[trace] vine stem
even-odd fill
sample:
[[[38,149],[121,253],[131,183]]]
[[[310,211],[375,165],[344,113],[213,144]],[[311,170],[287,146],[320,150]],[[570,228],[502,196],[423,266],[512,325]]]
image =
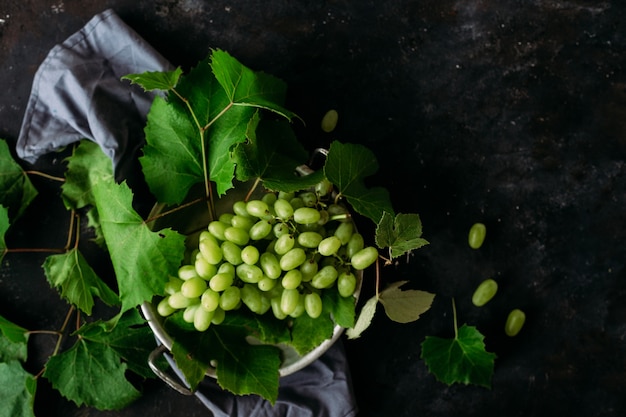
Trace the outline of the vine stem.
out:
[[[151,217],[145,220],[144,223],[148,223],[156,220],[188,207],[201,202],[205,200],[205,198],[197,198],[197,199],[175,207],[169,210],[162,212]]]
[[[39,171],[32,170],[28,170],[23,172],[29,175],[35,175],[39,176],[55,181],[61,182],[65,182],[65,178],[53,176]]]
[[[458,329],[457,318],[457,314],[454,296],[452,299],[453,320],[454,327],[455,339],[458,339]]]
[[[379,258],[377,258],[376,260],[375,267],[375,271],[376,281],[375,290],[376,300],[380,299],[379,298],[380,275],[380,273]]]
[[[260,177],[257,177],[254,184],[253,185],[245,197],[244,201],[250,201],[248,200],[252,197],[251,196],[261,181]]]

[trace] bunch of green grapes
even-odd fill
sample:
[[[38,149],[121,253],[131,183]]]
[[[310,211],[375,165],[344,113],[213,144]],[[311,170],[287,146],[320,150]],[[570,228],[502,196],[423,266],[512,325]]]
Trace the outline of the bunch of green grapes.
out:
[[[192,263],[181,266],[176,277],[171,277],[165,287],[166,296],[157,305],[157,312],[164,317],[182,309],[184,320],[193,324],[198,331],[204,331],[212,324],[220,324],[228,311],[245,307],[257,314],[264,314],[270,310],[277,319],[294,318],[306,313],[312,318],[319,317],[323,309],[321,291],[334,287],[343,298],[353,296],[358,285],[356,271],[363,270],[375,262],[378,256],[378,249],[365,245],[363,236],[355,230],[355,225],[347,209],[332,199],[332,184],[325,180],[312,189],[297,193],[267,192],[260,199],[234,202],[231,212],[222,214],[200,233],[198,247],[191,256]]]

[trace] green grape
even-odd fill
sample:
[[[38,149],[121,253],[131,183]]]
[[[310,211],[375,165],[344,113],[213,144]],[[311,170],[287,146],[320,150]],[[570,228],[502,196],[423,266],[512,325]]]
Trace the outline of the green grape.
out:
[[[378,256],[378,250],[374,247],[370,246],[362,249],[353,255],[350,260],[352,267],[357,270],[362,270],[373,264],[377,260]]]
[[[208,279],[212,277],[217,271],[217,267],[214,265],[209,263],[203,256],[200,256],[195,259],[194,267],[198,275],[199,276],[204,279]]]
[[[321,130],[327,133],[333,132],[338,122],[338,112],[333,109],[326,111],[321,121]]]
[[[200,297],[207,287],[207,281],[199,277],[194,277],[187,280],[182,284],[181,288],[181,292],[185,297],[190,298],[195,298]]]
[[[289,201],[294,211],[298,209],[298,208],[305,207],[305,203],[303,199],[299,197],[295,197],[290,200]]]
[[[251,240],[260,240],[265,238],[269,236],[272,231],[273,226],[269,221],[265,220],[260,220],[252,226],[249,231],[249,236]]]
[[[234,214],[243,217],[251,217],[247,210],[247,204],[245,201],[241,200],[236,202],[235,202],[232,207]]]
[[[356,232],[352,234],[346,246],[347,247],[346,256],[351,259],[357,252],[364,248],[364,238],[360,233]]]
[[[268,204],[260,200],[250,200],[246,205],[246,210],[249,215],[259,218],[263,218],[270,214]]]
[[[244,230],[248,232],[251,228],[258,220],[257,218],[251,217],[247,217],[236,215],[232,217],[231,223],[232,227],[238,228]]]
[[[280,199],[289,201],[295,197],[295,192],[291,192],[279,191],[278,194],[278,199]]]
[[[249,265],[253,265],[257,263],[259,259],[260,255],[259,250],[254,246],[249,245],[240,250],[240,255],[243,262]]]
[[[289,201],[282,199],[278,199],[274,204],[274,209],[277,216],[278,217],[283,220],[288,220],[293,216],[294,210]]]
[[[341,222],[333,234],[340,239],[342,245],[346,245],[349,241],[354,232],[354,222]]]
[[[194,266],[192,265],[184,265],[179,268],[178,273],[178,277],[183,280],[187,280],[191,278],[198,277],[198,275]]]
[[[357,282],[356,276],[350,271],[344,271],[339,274],[337,281],[337,287],[339,294],[343,297],[348,297],[353,295],[355,291]]]
[[[171,306],[169,302],[169,297],[164,297],[157,305],[157,311],[160,316],[165,317],[166,317],[172,314],[177,310]]]
[[[321,315],[323,307],[322,301],[320,296],[317,292],[307,293],[304,297],[304,305],[306,313],[313,319],[317,318]]]
[[[317,223],[320,219],[320,214],[318,210],[314,208],[310,207],[302,207],[294,210],[294,221],[299,224],[310,224]]]
[[[222,243],[220,247],[222,251],[224,260],[233,265],[240,265],[243,261],[242,254],[242,250],[239,245],[230,241],[231,240],[227,240]]]
[[[257,283],[258,288],[262,291],[266,292],[271,290],[277,285],[278,281],[277,279],[273,279],[265,276]]]
[[[282,234],[276,241],[274,247],[274,252],[279,255],[283,255],[293,248],[295,244],[295,238],[290,234]]]
[[[326,265],[319,270],[312,279],[311,284],[314,288],[321,289],[328,288],[332,286],[336,280],[338,276],[338,272],[336,268],[332,265]]]
[[[333,185],[328,179],[324,178],[323,180],[316,184],[314,188],[317,195],[321,197],[323,197],[329,194],[330,194],[333,189]]]
[[[482,281],[475,290],[472,296],[472,302],[475,306],[479,307],[483,306],[491,300],[496,294],[498,289],[498,285],[496,281],[492,279],[487,279]]]
[[[278,319],[281,320],[286,318],[287,314],[284,313],[281,308],[281,296],[276,296],[270,299],[270,306],[272,310],[273,315]]]
[[[244,282],[249,283],[257,283],[264,277],[262,269],[255,265],[250,265],[243,263],[236,267],[236,274],[239,279]]]
[[[312,259],[308,259],[304,262],[302,264],[299,269],[302,275],[302,282],[310,282],[318,271],[319,270],[317,261],[313,257]]]
[[[302,274],[299,269],[293,269],[285,273],[281,281],[281,285],[282,285],[284,289],[295,289],[299,286],[302,281]]]
[[[289,315],[289,317],[294,318],[301,316],[304,312],[305,314],[304,297],[300,294],[298,301],[298,302],[295,308]]]
[[[221,293],[220,300],[220,308],[225,311],[229,311],[237,308],[241,300],[241,296],[239,287],[234,286],[230,286]]]
[[[208,239],[212,241],[217,244],[218,244],[218,242],[215,236],[210,233],[207,228],[207,230],[202,230],[198,237],[198,241],[200,242],[204,240]]]
[[[235,215],[234,213],[222,213],[218,218],[219,221],[223,223],[228,225],[232,225],[232,220]]]
[[[231,226],[232,225],[228,224],[222,222],[218,220],[214,220],[216,221],[211,221],[208,226],[208,229],[209,233],[217,239],[222,241],[226,240],[224,233],[226,228]]]
[[[262,293],[261,300],[261,307],[258,313],[260,315],[265,314],[271,307],[271,302],[269,298],[263,294]]]
[[[481,247],[485,239],[486,235],[486,226],[482,223],[475,223],[470,229],[468,236],[468,242],[469,246],[473,249],[477,249]]]
[[[214,314],[213,317],[211,321],[211,324],[218,325],[222,323],[224,321],[225,317],[225,312],[222,308],[218,307],[214,310]]]
[[[240,292],[241,297],[241,301],[253,312],[259,314],[263,306],[262,298],[264,298],[256,285],[250,284],[244,284]]]
[[[181,279],[177,277],[170,276],[169,281],[165,283],[164,290],[166,294],[170,295],[176,292],[180,291],[180,289],[184,280]]]
[[[263,195],[261,199],[264,202],[270,207],[274,205],[278,198],[278,196],[273,192],[268,192]]]
[[[184,296],[181,292],[175,292],[177,293],[171,294],[168,298],[168,302],[171,307],[175,309],[182,309],[187,307],[192,304],[193,304],[193,300]]]
[[[320,212],[320,218],[317,223],[320,226],[326,225],[329,220],[330,220],[330,216],[327,210],[322,209],[322,210],[318,211]]]
[[[214,311],[209,311],[200,306],[200,307],[196,309],[194,314],[193,321],[194,327],[197,331],[202,332],[206,331],[212,323],[212,320],[214,316]]]
[[[335,254],[342,245],[341,241],[338,237],[333,235],[322,240],[318,246],[318,252],[323,256],[331,256]]]
[[[201,296],[200,301],[201,304],[206,310],[211,311],[215,310],[219,305],[220,293],[215,291],[211,288],[207,288]]]
[[[517,335],[521,330],[525,322],[526,318],[525,314],[522,310],[518,309],[513,309],[509,314],[506,321],[505,326],[505,331],[506,335],[512,337]]]
[[[193,323],[194,319],[194,316],[197,309],[200,305],[198,304],[192,304],[184,309],[183,316],[183,320],[188,323]]]
[[[290,230],[288,225],[284,223],[281,222],[277,223],[273,226],[273,235],[277,238],[278,238],[286,234],[290,234]]]
[[[346,207],[343,206],[339,204],[331,204],[326,208],[330,215],[332,219],[336,216],[345,216],[349,215],[349,212]]]
[[[318,200],[317,195],[313,192],[309,191],[305,191],[307,192],[300,193],[298,197],[302,199],[305,207],[313,207],[317,204]]]
[[[220,264],[217,271],[218,274],[227,274],[234,278],[235,276],[235,265],[234,265],[230,263],[227,262]]]
[[[249,235],[247,230],[239,227],[231,226],[226,229],[224,234],[227,240],[236,244],[242,246],[246,245],[249,241]]]
[[[298,234],[297,240],[298,244],[306,248],[317,248],[323,238],[321,234],[317,232],[313,231],[306,231]]]
[[[233,285],[234,279],[233,275],[226,273],[218,273],[212,277],[209,281],[209,286],[213,291],[220,292],[224,291]]]
[[[296,308],[298,304],[301,295],[297,289],[284,289],[281,296],[280,303],[280,308],[285,315],[291,314]]]
[[[217,242],[213,240],[209,239],[199,241],[199,248],[200,252],[206,261],[211,264],[216,265],[221,262],[223,258],[223,254],[221,249]]]
[[[306,259],[306,255],[305,251],[301,248],[293,248],[282,256],[279,261],[280,266],[283,271],[288,271],[295,268],[299,267]]]
[[[269,252],[265,252],[259,256],[259,263],[264,274],[268,277],[272,279],[277,279],[282,273],[281,266],[277,257],[273,253]]]

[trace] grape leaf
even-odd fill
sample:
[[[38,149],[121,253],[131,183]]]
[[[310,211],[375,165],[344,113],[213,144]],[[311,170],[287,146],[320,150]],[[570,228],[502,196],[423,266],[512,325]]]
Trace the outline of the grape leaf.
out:
[[[307,353],[324,341],[332,337],[334,328],[334,323],[329,314],[321,314],[318,318],[314,319],[307,314],[303,314],[293,320],[292,335],[292,340],[291,345],[302,355]]]
[[[428,244],[428,241],[420,237],[422,234],[422,224],[418,214],[398,214],[394,217],[389,213],[385,211],[377,227],[375,237],[376,243],[379,248],[389,248],[392,259],[400,256],[407,252],[421,247]]]
[[[0,402],[2,405],[0,408],[0,417],[34,417],[34,400],[36,392],[37,384],[36,380],[33,375],[27,372],[17,360],[6,361],[0,363]]]
[[[389,197],[388,191],[382,187],[366,188],[363,179],[373,174],[378,170],[378,163],[374,154],[368,149],[363,146],[354,144],[343,144],[335,140],[331,145],[325,162],[324,171],[326,178],[338,188],[341,193],[356,212],[369,218],[377,224],[385,212],[394,213]]]
[[[0,261],[1,263],[8,249],[6,245],[5,236],[10,226],[9,216],[8,209],[1,205],[0,206]]]
[[[77,333],[87,340],[105,345],[113,350],[126,364],[130,370],[146,378],[153,378],[155,375],[148,365],[148,358],[154,347],[155,341],[153,332],[147,325],[136,309],[132,309],[123,314],[112,329],[109,323],[100,320],[81,327]]]
[[[37,191],[24,171],[15,161],[10,152],[8,145],[5,140],[0,139],[0,204],[7,208],[9,213],[9,218],[14,220],[21,216],[29,205],[37,195]]]
[[[121,361],[119,354],[109,346],[80,337],[75,344],[69,349],[49,358],[43,376],[66,398],[80,406],[85,405],[102,410],[118,410],[124,408],[139,397],[140,393],[126,378],[127,365]]]
[[[138,74],[129,74],[121,77],[122,80],[128,80],[133,84],[138,84],[146,91],[160,90],[167,91],[175,88],[183,71],[179,66],[174,71],[156,71],[152,72],[150,71]]]
[[[360,312],[354,327],[350,328],[346,330],[346,334],[349,339],[355,339],[360,337],[363,332],[369,327],[372,321],[376,311],[376,308],[378,304],[378,300],[376,296],[369,298],[363,306]]]
[[[462,325],[453,339],[449,339],[429,336],[422,342],[421,357],[427,365],[431,373],[440,381],[448,385],[455,383],[473,384],[490,388],[496,354],[485,351],[484,337],[474,326]]]
[[[249,133],[249,140],[237,146],[232,157],[237,167],[237,180],[244,181],[259,178],[263,181],[263,185],[269,190],[289,192],[300,190],[310,187],[321,181],[323,177],[323,171],[318,171],[310,175],[302,176],[295,175],[295,168],[308,159],[308,153],[297,139],[289,123],[284,120],[275,120],[269,121],[261,120],[256,130]]]
[[[332,316],[335,323],[345,328],[352,328],[355,324],[355,312],[356,300],[353,296],[347,297],[342,297],[339,293],[336,286],[322,292],[322,298],[324,311],[328,311]]]
[[[21,327],[0,316],[0,362],[7,362],[13,360],[26,361],[27,357],[27,353],[28,331]]]
[[[175,275],[184,255],[185,247],[185,237],[170,229],[152,231],[132,207],[132,192],[125,182],[120,184],[114,183],[100,183],[93,190],[103,232],[116,275],[123,312],[152,299],[153,295],[163,293],[164,285],[169,275]]]
[[[94,296],[101,298],[107,305],[116,305],[119,301],[118,295],[100,279],[77,248],[73,248],[65,254],[53,255],[47,257],[43,265],[45,274],[51,286],[56,288],[60,288],[60,295],[70,303],[74,305],[89,316],[94,305]]]
[[[261,72],[256,72],[248,68],[226,52],[218,49],[211,53],[211,67],[216,78],[226,92],[230,101],[236,105],[252,106],[266,109],[277,113],[290,120],[295,117],[293,113],[283,107],[286,94],[286,84],[281,80],[271,75]]]
[[[426,291],[414,290],[401,290],[400,287],[409,281],[400,281],[391,284],[379,294],[379,301],[383,306],[387,315],[390,319],[399,323],[407,323],[418,320],[421,314],[429,310],[434,299],[435,295]]]

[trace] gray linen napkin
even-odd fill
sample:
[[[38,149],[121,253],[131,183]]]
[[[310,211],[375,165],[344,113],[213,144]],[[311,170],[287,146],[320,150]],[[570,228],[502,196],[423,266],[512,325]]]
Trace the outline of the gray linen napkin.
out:
[[[98,144],[111,159],[118,178],[125,179],[143,143],[143,127],[154,96],[119,79],[123,75],[148,71],[160,71],[173,69],[172,65],[119,18],[114,11],[109,9],[95,16],[79,31],[51,50],[36,73],[16,148],[18,156],[32,164],[42,155],[83,139],[89,139]],[[357,414],[347,361],[340,340],[320,358],[302,370],[281,379],[278,400],[274,407],[258,396],[236,396],[224,391],[212,380],[205,380],[195,395],[215,417],[263,417],[270,416],[293,417],[351,417]]]

